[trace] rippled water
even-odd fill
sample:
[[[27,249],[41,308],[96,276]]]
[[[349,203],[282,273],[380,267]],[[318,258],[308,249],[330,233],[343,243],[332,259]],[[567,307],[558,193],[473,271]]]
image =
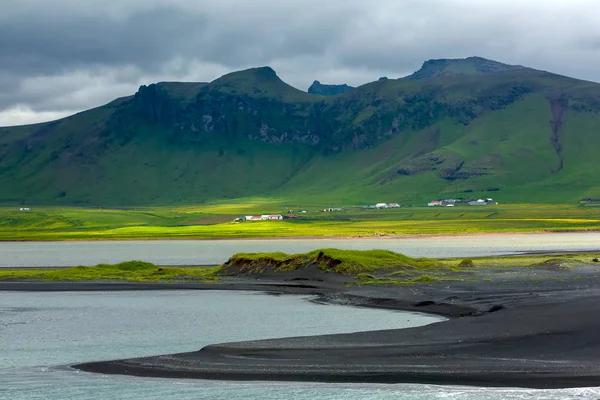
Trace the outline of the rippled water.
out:
[[[220,264],[237,252],[280,251],[290,253],[304,252],[326,247],[361,250],[374,249],[386,249],[406,254],[415,257],[470,257],[505,254],[529,251],[565,251],[600,250],[600,233],[525,234],[431,238],[378,239],[358,240],[323,239],[309,240],[300,239],[280,240],[179,240],[131,241],[59,242],[0,242],[0,267],[60,266],[93,265],[100,263],[111,263],[139,259],[163,265],[185,265]]]
[[[83,373],[66,366],[71,363],[196,350],[210,343],[300,335],[333,333],[415,326],[438,321],[440,318],[418,314],[311,303],[306,296],[271,296],[264,294],[240,292],[178,291],[148,291],[144,292],[118,292],[28,293],[0,292],[0,399],[167,399],[284,399],[328,399],[332,400],[363,399],[600,399],[600,389],[541,390],[469,388],[403,384],[393,385],[283,383],[153,379]]]

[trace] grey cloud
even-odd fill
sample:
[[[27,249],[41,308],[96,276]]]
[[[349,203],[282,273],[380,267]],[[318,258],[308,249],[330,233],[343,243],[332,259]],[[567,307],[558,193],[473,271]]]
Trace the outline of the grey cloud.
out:
[[[3,20],[0,26],[0,53],[11,56],[0,58],[0,71],[12,71],[17,74],[29,76],[33,74],[47,75],[59,71],[81,67],[103,65],[121,65],[126,64],[141,65],[150,70],[183,51],[189,52],[194,50],[194,38],[201,37],[207,24],[206,18],[201,15],[190,15],[180,10],[169,8],[158,8],[135,14],[124,20],[110,20],[92,16],[81,16],[68,13],[58,19],[46,18],[40,14],[28,16],[25,21],[21,19]]]
[[[360,0],[202,0],[118,0],[4,0],[0,17],[0,112],[19,106],[38,112],[85,109],[131,93],[139,84],[162,80],[213,80],[223,73],[252,66],[271,65],[290,84],[305,90],[314,78],[326,82],[359,85],[382,76],[399,77],[414,71],[427,59],[461,57],[477,55],[509,63],[525,65],[592,80],[600,80],[600,73],[595,66],[600,60],[600,28],[593,19],[600,13],[600,3],[587,0],[505,0],[501,2],[474,0],[382,0],[371,2]]]

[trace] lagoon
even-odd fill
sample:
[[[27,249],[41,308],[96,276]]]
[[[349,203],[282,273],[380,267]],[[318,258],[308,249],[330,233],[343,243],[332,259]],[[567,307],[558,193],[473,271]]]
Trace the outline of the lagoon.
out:
[[[583,233],[530,234],[497,234],[470,236],[385,238],[373,239],[280,239],[258,240],[160,240],[138,241],[76,241],[54,242],[0,242],[0,268],[93,265],[101,263],[115,263],[137,259],[155,263],[159,265],[216,265],[224,262],[232,255],[238,252],[250,252],[279,251],[289,253],[299,253],[321,248],[332,248],[362,250],[377,249],[386,249],[405,254],[412,257],[432,257],[436,258],[493,256],[528,252],[551,251],[600,251],[600,232]]]

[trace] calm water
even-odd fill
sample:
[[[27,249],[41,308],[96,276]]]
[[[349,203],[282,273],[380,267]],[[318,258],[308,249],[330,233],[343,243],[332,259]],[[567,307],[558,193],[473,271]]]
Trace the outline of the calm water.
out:
[[[517,389],[486,389],[417,385],[311,384],[307,383],[227,382],[155,379],[100,375],[78,372],[66,367],[69,363],[195,350],[210,343],[240,340],[414,326],[438,321],[438,318],[416,314],[310,303],[302,296],[272,296],[246,292],[158,291],[152,292],[36,293],[0,292],[0,399],[18,400],[23,399],[221,399],[225,400],[250,399],[312,400],[381,399],[595,399],[600,398],[600,390],[594,388],[545,391]]]
[[[111,263],[139,259],[163,265],[185,265],[220,264],[237,252],[280,251],[290,253],[304,252],[325,247],[362,250],[371,249],[386,249],[406,254],[415,257],[470,257],[507,254],[529,251],[577,251],[581,250],[600,251],[600,233],[560,233],[556,234],[540,234],[451,237],[447,238],[421,238],[350,240],[329,239],[307,240],[201,240],[123,241],[82,242],[28,242],[22,243],[0,242],[0,267],[62,266],[93,265],[100,263]]]

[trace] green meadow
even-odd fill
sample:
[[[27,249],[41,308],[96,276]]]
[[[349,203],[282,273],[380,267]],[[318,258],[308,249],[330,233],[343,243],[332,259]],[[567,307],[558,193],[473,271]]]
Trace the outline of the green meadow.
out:
[[[0,207],[0,240],[103,240],[172,238],[211,239],[313,237],[382,237],[400,235],[439,234],[468,234],[502,232],[596,231],[600,229],[600,207],[591,205],[569,204],[520,204],[477,206],[458,205],[454,207],[405,206],[400,208],[379,210],[333,204],[293,204],[289,201],[266,199],[248,199],[239,201],[177,207],[145,207],[126,209],[85,208],[73,207],[31,207],[31,212],[20,212],[17,207]],[[238,216],[275,213],[297,218],[277,221],[233,222]],[[342,207],[343,211],[323,212],[323,207]],[[287,214],[288,209],[307,210],[306,214]]]
[[[94,266],[83,266],[61,269],[32,269],[10,270],[0,270],[0,280],[22,279],[29,280],[54,281],[122,281],[141,282],[176,281],[180,282],[191,281],[207,282],[216,280],[216,272],[219,267],[189,267],[183,268],[163,266],[159,267],[151,263],[140,261],[130,261],[117,264],[101,264]]]

